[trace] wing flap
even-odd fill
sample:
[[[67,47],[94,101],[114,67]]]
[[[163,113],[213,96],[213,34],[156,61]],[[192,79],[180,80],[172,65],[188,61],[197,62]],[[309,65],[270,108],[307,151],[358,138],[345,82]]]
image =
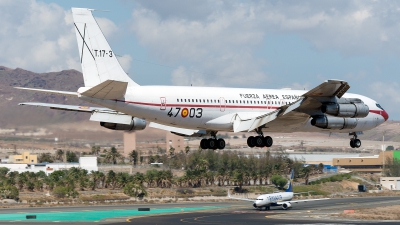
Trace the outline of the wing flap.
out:
[[[346,81],[338,80],[327,80],[321,84],[304,94],[303,95],[303,96],[308,97],[331,97],[336,96],[340,99],[344,94],[350,87],[348,83]]]
[[[90,118],[91,121],[106,122],[112,123],[123,124],[129,125],[132,124],[132,116],[124,114],[116,113],[95,112],[94,112],[92,112],[92,114]]]
[[[196,136],[198,137],[203,136],[208,134],[209,133],[205,130],[195,130],[183,128],[181,128],[170,126],[165,125],[152,122],[149,125],[149,127],[168,131],[181,136]]]

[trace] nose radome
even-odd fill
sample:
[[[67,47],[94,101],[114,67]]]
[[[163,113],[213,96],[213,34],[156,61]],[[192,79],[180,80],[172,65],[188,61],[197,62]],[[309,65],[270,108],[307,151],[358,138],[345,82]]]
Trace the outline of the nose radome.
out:
[[[385,120],[386,122],[388,120],[389,116],[385,110],[383,110],[381,114],[382,116]]]

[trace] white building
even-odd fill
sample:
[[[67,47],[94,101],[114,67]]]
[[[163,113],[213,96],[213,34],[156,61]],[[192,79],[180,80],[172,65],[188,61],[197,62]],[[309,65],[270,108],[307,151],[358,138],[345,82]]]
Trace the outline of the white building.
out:
[[[57,163],[35,164],[0,164],[0,167],[4,167],[9,168],[11,172],[16,171],[20,173],[28,171],[37,173],[35,172],[43,171],[48,175],[55,171],[60,170],[67,170],[73,167],[81,168],[82,169],[86,169],[89,173],[92,171],[98,171],[97,162],[97,157],[80,157],[79,159],[79,163]]]
[[[384,187],[390,190],[400,190],[400,177],[381,177],[380,180],[380,184]]]

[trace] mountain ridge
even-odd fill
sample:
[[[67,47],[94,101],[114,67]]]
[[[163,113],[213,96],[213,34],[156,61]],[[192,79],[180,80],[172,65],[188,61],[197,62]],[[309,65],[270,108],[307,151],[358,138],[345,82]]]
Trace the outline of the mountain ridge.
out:
[[[64,104],[83,105],[88,105],[77,98],[55,95],[51,95],[16,89],[15,87],[21,87],[56,90],[69,91],[76,91],[80,87],[84,86],[83,81],[82,73],[75,70],[63,70],[58,72],[36,73],[20,68],[12,69],[4,66],[0,66],[0,125],[2,128],[15,127],[27,125],[39,126],[60,123],[74,122],[89,119],[89,114],[85,113],[69,112],[65,111],[53,110],[43,107],[19,106],[18,103],[27,102],[38,102]]]

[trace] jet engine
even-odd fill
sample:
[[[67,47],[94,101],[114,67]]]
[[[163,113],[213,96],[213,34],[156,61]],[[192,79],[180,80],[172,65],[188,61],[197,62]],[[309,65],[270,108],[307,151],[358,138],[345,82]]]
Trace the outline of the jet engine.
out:
[[[351,103],[347,104],[333,103],[326,103],[328,104],[323,104],[321,107],[321,111],[324,113],[335,116],[340,117],[361,118],[362,118],[366,117],[369,113],[369,108],[366,104],[362,103]]]
[[[314,126],[325,129],[341,130],[344,129],[352,129],[356,127],[357,125],[357,119],[353,118],[344,118],[328,116],[315,116],[311,121],[311,125]]]
[[[146,121],[145,120],[134,117],[133,116],[131,123],[129,124],[122,124],[106,122],[100,122],[100,125],[108,129],[115,130],[121,130],[128,131],[137,130],[141,130],[145,129],[146,125]]]
[[[287,209],[291,207],[291,204],[289,203],[286,203],[282,204],[282,209],[286,210]]]

